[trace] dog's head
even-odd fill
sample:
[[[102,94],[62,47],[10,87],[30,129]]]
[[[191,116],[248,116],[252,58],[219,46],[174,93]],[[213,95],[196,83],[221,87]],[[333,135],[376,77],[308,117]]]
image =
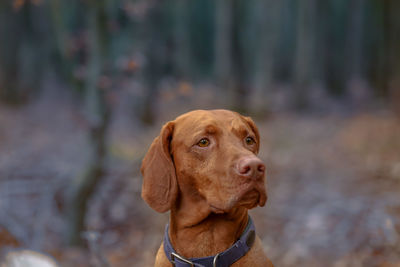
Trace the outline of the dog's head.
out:
[[[164,212],[170,209],[174,205],[180,205],[179,200],[183,196],[188,196],[193,201],[202,201],[206,203],[210,211],[216,213],[225,213],[240,205],[248,209],[258,205],[262,206],[266,203],[267,197],[265,189],[265,167],[261,160],[256,156],[259,150],[260,140],[258,129],[250,118],[228,110],[197,110],[182,115],[174,120],[169,122],[164,125],[159,136],[153,142],[142,163],[141,171],[144,178],[142,188],[142,197],[155,211]]]

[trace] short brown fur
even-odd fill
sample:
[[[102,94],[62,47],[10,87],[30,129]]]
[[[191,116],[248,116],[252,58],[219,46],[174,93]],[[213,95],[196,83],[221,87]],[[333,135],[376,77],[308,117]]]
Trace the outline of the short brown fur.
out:
[[[240,237],[248,222],[248,210],[258,205],[262,206],[266,203],[265,178],[263,165],[257,157],[260,139],[258,130],[252,119],[227,110],[197,110],[182,115],[174,120],[164,125],[159,136],[153,142],[143,161],[141,170],[143,175],[142,197],[152,208],[159,212],[165,212],[170,210],[170,225],[169,236],[172,244],[177,253],[187,258],[202,257],[215,255],[227,249]],[[231,266],[273,266],[263,251],[259,237],[248,253]],[[156,256],[155,266],[172,266],[165,255],[162,244]],[[247,163],[258,164],[250,174],[246,173]],[[199,141],[206,138],[209,142],[205,147],[199,146]]]

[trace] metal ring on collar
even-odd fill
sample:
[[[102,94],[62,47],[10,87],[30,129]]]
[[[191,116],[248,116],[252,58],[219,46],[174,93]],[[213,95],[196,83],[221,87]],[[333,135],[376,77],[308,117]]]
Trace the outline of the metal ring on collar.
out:
[[[213,261],[213,267],[217,267],[217,260],[220,254],[219,252],[214,258]]]
[[[183,257],[173,252],[172,251],[170,255],[171,257],[171,263],[172,263],[174,267],[175,265],[175,258],[176,258],[190,265],[190,267],[195,267],[194,263]]]

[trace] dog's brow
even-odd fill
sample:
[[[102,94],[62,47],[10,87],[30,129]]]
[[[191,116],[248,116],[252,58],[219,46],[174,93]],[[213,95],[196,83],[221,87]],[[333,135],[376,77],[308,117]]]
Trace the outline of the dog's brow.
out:
[[[204,127],[204,132],[207,134],[215,134],[219,131],[217,127],[215,127],[215,125],[210,124]]]
[[[242,138],[247,136],[249,134],[249,130],[245,127],[243,125],[236,123],[238,122],[234,120],[231,124],[231,131],[236,135]]]
[[[197,127],[195,131],[193,133],[194,141],[198,141],[197,139],[204,136],[205,135],[216,135],[221,131],[216,126],[211,124],[207,124],[206,126]]]

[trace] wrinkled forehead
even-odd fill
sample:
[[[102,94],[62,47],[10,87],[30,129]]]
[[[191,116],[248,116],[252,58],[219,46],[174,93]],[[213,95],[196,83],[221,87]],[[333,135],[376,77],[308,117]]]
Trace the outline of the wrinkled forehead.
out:
[[[231,111],[223,110],[197,110],[182,115],[175,120],[174,138],[178,138],[178,139],[204,133],[205,134],[221,134],[226,131],[233,133],[239,136],[242,136],[248,133],[252,132],[251,129],[244,119],[237,113]]]

